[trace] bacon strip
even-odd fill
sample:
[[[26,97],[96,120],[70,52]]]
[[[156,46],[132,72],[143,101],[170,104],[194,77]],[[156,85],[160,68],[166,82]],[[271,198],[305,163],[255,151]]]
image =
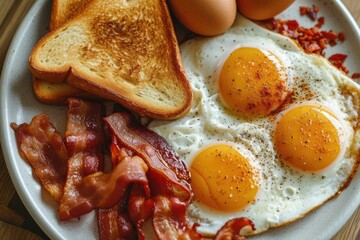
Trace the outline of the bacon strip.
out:
[[[201,239],[201,235],[197,233],[195,227],[191,228],[188,225],[186,219],[186,210],[192,197],[191,187],[189,182],[190,178],[187,170],[185,164],[180,161],[166,141],[155,133],[140,126],[130,114],[126,112],[115,113],[104,119],[115,137],[115,141],[119,143],[144,159],[149,168],[148,176],[151,192],[151,197],[154,202],[153,226],[158,239]],[[136,215],[141,217],[134,217],[134,214],[130,212],[130,216],[132,216],[132,220],[138,223],[136,219],[143,221],[144,216],[140,216],[150,208],[145,206],[145,198],[141,198],[141,194],[139,200],[135,205]],[[142,232],[139,232],[139,239],[143,238]],[[129,207],[129,211],[133,209],[130,202]],[[115,151],[119,148],[113,147]]]
[[[155,147],[137,134],[136,134],[131,126],[134,120],[129,113],[124,112],[120,113],[115,113],[105,118],[104,119],[113,134],[121,144],[132,151],[143,159],[149,168],[148,176],[151,180],[150,183],[150,187],[152,191],[152,195],[157,195],[159,194],[169,196],[175,196],[183,200],[190,201],[192,197],[192,193],[190,183],[186,180],[190,177],[183,178],[183,174],[176,175],[181,171],[174,171],[171,169],[178,169],[179,166],[175,165],[170,165],[177,161],[167,162]],[[153,183],[161,183],[161,186],[153,186]],[[140,127],[138,124],[136,127]]]
[[[128,188],[125,193],[122,197],[117,204],[110,208],[102,208],[98,209],[98,222],[99,236],[100,240],[132,239],[136,240],[136,232],[135,227],[130,218],[127,208],[129,193],[130,188]],[[110,146],[111,152],[111,157],[112,165],[116,166],[123,158],[132,156],[132,154],[127,154],[125,149],[119,146],[113,141]]]
[[[139,240],[144,240],[145,236],[142,230],[142,227],[145,221],[149,219],[152,215],[154,210],[154,205],[153,200],[147,197],[146,191],[143,186],[136,184],[135,183],[131,190],[130,197],[128,205],[129,214],[133,223],[135,224],[137,231]]]
[[[129,215],[127,211],[126,212],[126,207],[125,203],[120,202],[114,206],[110,208],[104,209],[98,209],[98,218],[99,240],[122,240],[120,239],[137,240],[135,227],[133,225]]]
[[[171,145],[166,141],[166,139],[154,132],[138,124],[136,120],[131,120],[132,125],[128,127],[139,136],[144,139],[152,145],[159,153],[167,164],[167,165],[176,175],[184,184],[188,185],[189,190],[190,188],[190,174],[186,165],[180,158],[173,149]]]
[[[68,100],[68,111],[67,115],[68,117],[66,135],[66,145],[71,157],[81,152],[88,152],[93,153],[99,156],[99,162],[95,165],[94,165],[97,169],[101,168],[102,162],[102,146],[104,142],[104,132],[102,118],[104,115],[104,106],[100,104],[95,102],[85,101],[78,99],[73,98]],[[93,171],[93,169],[88,170]],[[94,168],[92,166],[89,167]]]
[[[83,199],[79,191],[79,187],[83,178],[100,170],[103,166],[102,151],[102,146],[104,138],[102,118],[104,114],[104,109],[102,105],[98,103],[79,100],[80,99],[68,99],[68,117],[66,135],[66,144],[69,154],[67,179],[64,188],[64,192],[60,201],[60,205],[58,210],[60,219],[65,220],[75,217],[90,211],[91,207],[84,205],[84,202],[77,202]]]
[[[155,204],[155,209],[153,217],[153,223],[154,229],[158,239],[202,239],[202,236],[196,232],[196,224],[193,228],[189,228],[186,219],[186,214],[187,204],[174,197],[157,196],[154,200]]]
[[[125,194],[128,186],[132,183],[137,182],[143,184],[147,184],[147,180],[146,176],[147,166],[140,158],[136,157],[131,158],[129,156],[120,163],[108,174],[101,172],[97,172],[87,176],[78,184],[71,198],[70,198],[59,207],[60,220],[66,220],[71,218],[80,216],[97,208],[108,208],[113,206],[119,202]]]
[[[153,211],[153,204],[150,198],[150,191],[148,184],[142,183],[143,184],[135,183],[131,188],[127,187],[121,190],[126,191],[121,198],[119,203],[113,207],[108,209],[99,209],[98,214],[99,235],[101,240],[116,239],[144,239],[144,235],[142,231],[142,223],[151,216]],[[132,152],[118,145],[115,137],[110,145],[111,153],[111,157],[113,168],[122,163],[124,160],[132,158],[133,161],[140,157],[135,156]],[[146,178],[145,173],[142,177]]]
[[[255,227],[253,222],[250,220],[244,217],[240,218],[236,218],[228,221],[217,233],[215,240],[245,240],[246,238],[242,236],[241,235],[241,230],[246,227],[249,227],[251,231],[255,231]]]
[[[11,122],[11,128],[14,130],[20,155],[32,168],[35,175],[42,185],[51,195],[56,201],[59,201],[63,191],[63,187],[65,182],[67,169],[67,161],[68,153],[62,138],[60,134],[56,130],[54,126],[51,122],[48,116],[44,114],[36,115],[29,124],[24,123],[20,125]]]

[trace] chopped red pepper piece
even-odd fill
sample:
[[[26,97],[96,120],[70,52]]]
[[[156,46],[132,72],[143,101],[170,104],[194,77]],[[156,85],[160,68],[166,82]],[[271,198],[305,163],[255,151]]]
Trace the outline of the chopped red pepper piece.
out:
[[[353,73],[351,77],[354,79],[360,78],[360,73],[354,73],[354,75]]]
[[[325,23],[325,18],[324,17],[320,17],[319,19],[318,17],[317,24],[315,26],[320,29]]]
[[[314,43],[312,43],[306,47],[305,51],[308,53],[314,53],[320,50],[321,49],[319,45],[320,44]]]
[[[333,55],[329,57],[329,61],[333,62],[338,61],[339,61],[343,63],[347,57],[347,55],[343,54],[339,54],[339,53],[337,54],[333,54]]]
[[[341,33],[338,33],[338,39],[341,41],[345,41],[346,38],[344,33],[343,32],[339,32]]]
[[[290,21],[286,21],[285,25],[287,26],[288,30],[292,30],[292,31],[296,30],[299,26],[299,23],[295,20],[288,20]]]
[[[325,56],[324,48],[325,50],[328,45],[333,46],[337,45],[337,40],[345,41],[345,34],[342,32],[337,33],[331,30],[327,31],[320,30],[323,25],[324,25],[325,21],[325,17],[317,17],[317,13],[319,12],[319,8],[316,6],[310,7],[300,6],[300,16],[306,15],[310,17],[314,22],[317,18],[317,22],[314,27],[306,28],[300,25],[296,27],[299,24],[294,20],[284,20],[272,18],[259,23],[270,30],[277,32],[283,35],[291,38],[298,42],[305,52],[317,54]],[[348,75],[349,71],[344,64],[344,60],[340,60],[330,59],[333,65]]]

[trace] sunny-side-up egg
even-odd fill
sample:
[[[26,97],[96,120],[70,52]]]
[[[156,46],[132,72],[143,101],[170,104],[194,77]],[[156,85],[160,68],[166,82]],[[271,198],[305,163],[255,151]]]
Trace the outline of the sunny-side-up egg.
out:
[[[214,235],[228,220],[238,217],[247,217],[254,222],[256,231],[247,234],[255,234],[263,232],[270,228],[283,225],[298,219],[330,199],[346,187],[355,173],[358,163],[360,136],[357,129],[360,105],[360,87],[349,78],[340,72],[322,57],[306,54],[290,39],[266,30],[247,19],[238,15],[233,27],[222,35],[210,38],[196,38],[188,41],[181,45],[182,59],[194,93],[194,101],[190,112],[184,117],[175,121],[153,121],[149,127],[167,139],[188,165],[192,178],[192,187],[195,197],[188,210],[187,217],[191,223],[200,223],[198,230],[206,235]]]

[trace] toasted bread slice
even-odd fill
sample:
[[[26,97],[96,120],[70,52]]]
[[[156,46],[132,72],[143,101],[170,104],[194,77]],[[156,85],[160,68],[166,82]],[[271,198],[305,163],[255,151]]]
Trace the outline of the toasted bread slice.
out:
[[[66,81],[73,86],[100,97],[112,100],[140,114],[159,119],[172,119],[180,117],[185,114],[191,105],[192,93],[190,86],[182,65],[179,49],[170,15],[165,0],[95,0],[89,2],[81,11],[63,25],[48,34],[38,42],[30,56],[29,62],[30,70],[35,77],[47,81],[62,82]]]
[[[96,99],[96,96],[92,96],[92,95],[88,93],[75,88],[74,88],[65,82],[63,83],[53,83],[41,80],[33,77],[32,82],[33,91],[35,96],[40,102],[44,103],[57,105],[66,103],[68,98],[72,97],[79,98],[92,99]]]
[[[46,81],[33,77],[32,82],[33,91],[34,95],[38,101],[49,104],[66,104],[69,97],[96,98],[81,90],[75,88],[66,83],[50,83]],[[50,22],[50,30],[54,30],[66,22],[70,18],[75,15],[77,11],[85,5],[89,0],[53,0]]]
[[[59,27],[65,23],[68,19],[75,15],[77,11],[83,7],[90,0],[53,0],[53,3],[51,11],[50,24],[50,30],[53,30]]]
[[[73,97],[78,98],[91,99],[95,100],[100,98],[89,93],[71,86],[67,82],[59,83],[54,83],[45,81],[40,79],[33,76],[32,79],[32,85],[33,93],[36,99],[40,102],[48,104],[59,105],[63,105],[67,103],[67,99]]]

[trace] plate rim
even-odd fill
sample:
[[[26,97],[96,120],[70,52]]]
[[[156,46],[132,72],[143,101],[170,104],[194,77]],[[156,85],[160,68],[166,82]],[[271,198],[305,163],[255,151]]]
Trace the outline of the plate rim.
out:
[[[9,136],[12,132],[9,130],[10,126],[8,111],[3,111],[0,120],[1,127],[0,128],[1,146],[4,157],[5,164],[10,177],[16,191],[25,207],[39,227],[43,230],[46,235],[52,239],[61,239],[63,235],[46,220],[46,216],[30,198],[30,194],[23,181],[17,168],[15,163],[12,163],[12,160],[17,158],[11,150],[10,144],[11,136]],[[17,47],[24,38],[24,29],[31,28],[33,18],[45,4],[50,4],[45,0],[36,0],[26,14],[16,31],[14,35],[5,57],[0,79],[1,83],[1,108],[5,110],[9,99],[5,86],[8,84],[5,80],[8,76],[12,74],[9,67],[13,64]],[[328,3],[334,3],[335,8],[339,9],[343,19],[346,21],[353,31],[357,33],[354,37],[356,37],[356,41],[360,43],[360,27],[352,15],[349,10],[341,0],[333,0]],[[347,216],[342,218],[342,224],[339,224],[330,230],[326,231],[322,237],[330,238],[337,234],[338,232],[350,218],[356,209],[360,204],[360,192],[358,202],[358,203],[351,207],[346,209],[342,214]],[[360,169],[359,168],[357,175],[359,174]]]
[[[1,129],[0,127],[1,135],[1,146],[4,157],[6,167],[12,182],[19,197],[29,213],[39,227],[43,230],[46,235],[52,239],[61,239],[61,234],[50,224],[46,221],[46,217],[38,208],[34,202],[30,199],[28,190],[23,182],[22,178],[19,178],[20,174],[14,163],[10,160],[16,158],[12,152],[11,152],[9,131],[10,125],[8,114],[8,111],[3,111],[0,119]],[[46,3],[46,0],[36,0],[25,15],[18,27],[12,39],[5,57],[0,79],[1,85],[1,108],[6,109],[8,98],[3,96],[8,96],[5,86],[7,82],[5,80],[11,73],[9,66],[11,66],[14,60],[17,47],[23,38],[24,33],[24,29],[28,29],[32,25],[32,21],[34,17]]]

